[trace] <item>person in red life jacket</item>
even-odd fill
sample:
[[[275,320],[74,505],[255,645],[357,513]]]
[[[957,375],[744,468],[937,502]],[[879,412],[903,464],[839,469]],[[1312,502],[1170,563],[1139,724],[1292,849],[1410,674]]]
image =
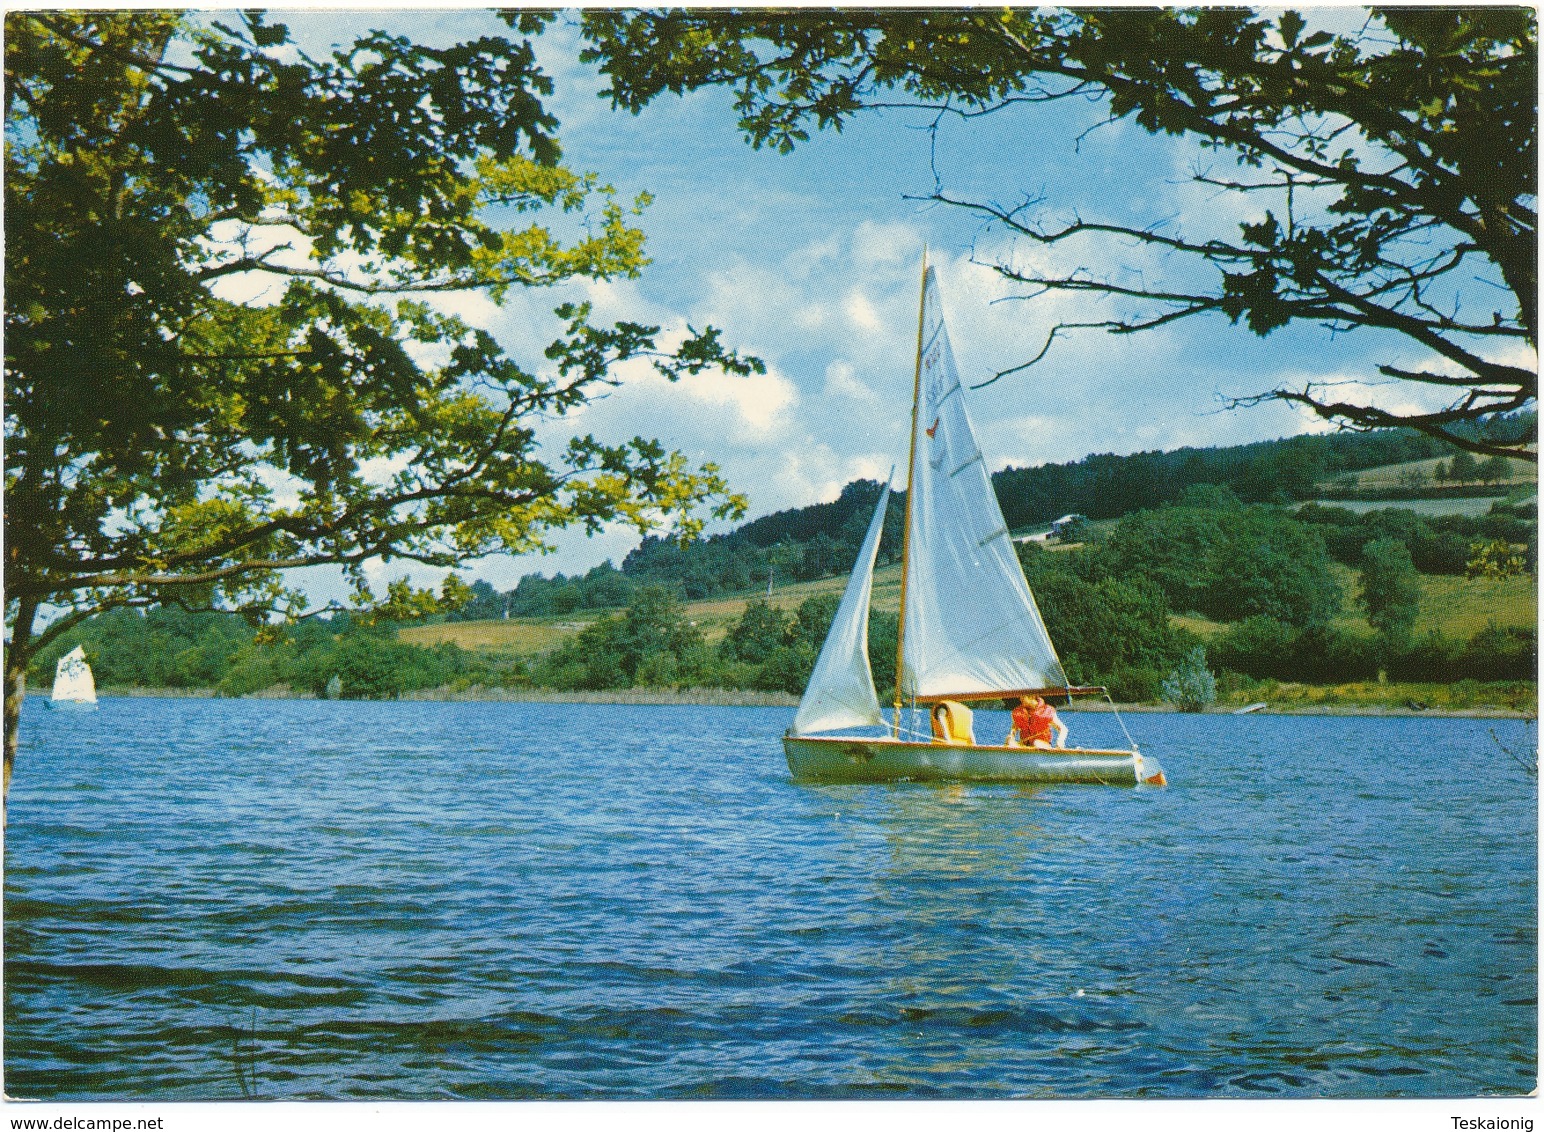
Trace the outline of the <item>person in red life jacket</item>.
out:
[[[1012,710],[1012,727],[1005,744],[1043,748],[1051,748],[1053,730],[1055,734],[1054,746],[1064,748],[1068,729],[1060,720],[1054,708],[1039,695],[1029,694],[1020,697],[1020,704]]]

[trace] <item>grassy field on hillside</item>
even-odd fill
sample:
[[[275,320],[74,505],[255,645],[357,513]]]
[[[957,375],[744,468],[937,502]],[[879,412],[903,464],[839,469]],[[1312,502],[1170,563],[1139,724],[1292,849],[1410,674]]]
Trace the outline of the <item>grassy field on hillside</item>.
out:
[[[1535,579],[1527,576],[1501,580],[1426,575],[1421,580],[1423,593],[1415,629],[1418,635],[1434,629],[1456,639],[1466,639],[1493,622],[1500,626],[1537,626],[1537,596]],[[598,615],[581,615],[560,621],[518,619],[411,626],[398,631],[400,640],[422,646],[450,642],[467,649],[501,651],[526,657],[548,651],[579,632]],[[685,603],[686,615],[713,645],[722,639],[751,601],[767,600],[764,592]],[[769,601],[776,608],[792,613],[807,598],[820,594],[840,595],[847,584],[845,576],[775,587]],[[1370,635],[1371,630],[1356,604],[1357,572],[1334,562],[1330,567],[1341,590],[1344,611],[1336,622],[1345,629]],[[893,613],[899,608],[900,566],[893,564],[876,570],[873,597],[874,608]],[[1204,640],[1227,630],[1227,625],[1189,612],[1174,615],[1172,623],[1193,631]]]
[[[1416,627],[1417,634],[1436,628],[1453,637],[1468,638],[1492,622],[1502,627],[1520,626],[1536,627],[1538,602],[1535,580],[1527,576],[1507,579],[1469,579],[1453,576],[1423,577],[1423,592]]]
[[[465,649],[508,652],[520,655],[531,655],[549,650],[578,633],[588,623],[584,621],[545,622],[521,619],[459,622],[404,627],[398,630],[398,640],[414,645],[431,646],[448,642]]]
[[[1352,713],[1362,710],[1382,711],[1411,707],[1427,710],[1488,714],[1496,710],[1532,714],[1537,712],[1537,685],[1531,681],[1486,682],[1463,680],[1452,683],[1398,682],[1359,682],[1334,685],[1315,685],[1264,680],[1219,697],[1218,708],[1222,710],[1266,701],[1274,711]]]
[[[1422,575],[1421,580],[1422,595],[1413,632],[1418,636],[1434,630],[1456,639],[1467,639],[1493,622],[1500,627],[1537,627],[1537,594],[1535,580],[1527,576],[1504,579],[1472,579],[1449,575]],[[1345,628],[1370,635],[1372,630],[1356,603],[1358,587],[1356,570],[1334,562],[1330,567],[1341,587],[1344,612],[1336,622]]]
[[[1227,623],[1214,621],[1196,613],[1170,615],[1170,624],[1188,630],[1194,633],[1204,641],[1221,634],[1230,627]]]
[[[1497,626],[1537,628],[1538,600],[1536,581],[1527,576],[1504,579],[1470,579],[1456,576],[1421,575],[1422,594],[1414,630],[1417,636],[1435,629],[1454,639],[1468,639],[1494,621]],[[1356,603],[1358,591],[1357,571],[1338,563],[1331,563],[1331,571],[1342,592],[1343,613],[1335,621],[1341,628],[1371,636],[1372,630]],[[1171,615],[1171,623],[1195,633],[1204,641],[1225,632],[1230,625],[1193,613]]]
[[[1500,497],[1480,496],[1431,499],[1394,500],[1351,500],[1332,498],[1323,498],[1312,501],[1322,506],[1339,508],[1360,514],[1376,510],[1403,509],[1424,517],[1439,517],[1455,515],[1474,517],[1487,514]]]
[[[519,655],[532,655],[550,650],[570,638],[600,616],[616,616],[620,610],[601,614],[581,614],[559,621],[523,619],[447,623],[407,627],[398,631],[399,640],[418,645],[431,645],[447,642],[469,649],[504,651]],[[685,614],[712,645],[723,638],[751,601],[768,600],[765,590],[756,593],[685,603]],[[770,598],[771,606],[791,613],[809,597],[827,593],[839,597],[847,583],[845,575],[775,587]],[[900,572],[898,564],[876,570],[872,601],[875,609],[894,611],[899,608]]]
[[[1370,468],[1346,474],[1336,480],[1354,480],[1357,489],[1380,490],[1401,486],[1413,475],[1419,475],[1428,483],[1437,483],[1436,470],[1439,463],[1449,463],[1447,459],[1434,458],[1423,460]],[[1509,459],[1510,473],[1506,479],[1497,481],[1499,487],[1512,487],[1538,483],[1537,465],[1522,461]]]

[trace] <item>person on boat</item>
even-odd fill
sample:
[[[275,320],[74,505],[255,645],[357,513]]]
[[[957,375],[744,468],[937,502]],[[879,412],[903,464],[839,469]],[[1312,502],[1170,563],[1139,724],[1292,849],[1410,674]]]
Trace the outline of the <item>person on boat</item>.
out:
[[[1044,748],[1052,747],[1053,730],[1055,734],[1054,745],[1059,748],[1064,747],[1068,731],[1067,727],[1061,722],[1054,708],[1037,694],[1027,694],[1020,697],[1019,705],[1012,710],[1012,726],[1005,745]]]

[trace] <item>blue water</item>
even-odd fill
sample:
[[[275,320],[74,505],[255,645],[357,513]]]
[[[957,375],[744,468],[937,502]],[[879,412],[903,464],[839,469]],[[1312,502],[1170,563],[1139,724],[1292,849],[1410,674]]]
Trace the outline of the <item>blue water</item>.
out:
[[[52,713],[29,701],[5,841],[5,1092],[48,1099],[1090,1097],[1519,1095],[1537,1084],[1537,783],[1504,748],[1532,750],[1533,728],[1519,721],[1140,715],[1126,721],[1144,748],[1164,759],[1170,788],[804,787],[790,783],[778,739],[793,713],[777,709],[105,699],[97,714]],[[1107,741],[1111,718],[1074,714],[1074,739]]]

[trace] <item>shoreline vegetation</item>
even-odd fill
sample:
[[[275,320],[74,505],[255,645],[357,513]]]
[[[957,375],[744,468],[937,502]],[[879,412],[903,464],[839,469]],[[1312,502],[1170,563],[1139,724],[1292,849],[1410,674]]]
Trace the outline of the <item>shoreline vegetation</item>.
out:
[[[1256,697],[1234,696],[1206,707],[1200,714],[1228,715],[1249,707],[1262,714],[1536,719],[1537,715],[1537,684],[1519,682],[1498,687],[1477,687],[1467,696],[1453,697],[1449,685],[1367,684],[1328,686],[1282,684],[1271,690],[1253,689]],[[544,689],[475,686],[424,689],[402,694],[398,702],[499,702],[592,705],[748,707],[796,707],[799,697],[787,693],[723,688],[634,688],[591,691],[563,691]],[[308,691],[278,685],[240,696],[227,696],[214,689],[114,687],[99,688],[100,698],[275,699],[312,700],[321,698]],[[1114,710],[1134,714],[1179,712],[1179,708],[1169,703],[1112,703],[1086,698],[1069,709],[1073,712],[1105,713]],[[33,698],[47,698],[40,690]]]
[[[1537,715],[1537,522],[1522,505],[1477,519],[1425,519],[1409,511],[1350,511],[1243,504],[1225,486],[1189,487],[1174,505],[1065,526],[1055,542],[1021,541],[1018,558],[1071,683],[1108,688],[1108,696],[1131,711],[1209,708],[1215,715],[1245,709],[1298,714]],[[846,583],[842,554],[823,554],[814,575],[717,595],[683,558],[662,574],[599,566],[579,583],[528,575],[510,592],[447,580],[441,600],[412,595],[406,578],[393,585],[393,605],[257,627],[235,612],[195,612],[167,606],[110,611],[82,624],[35,658],[31,674],[41,690],[62,652],[83,645],[103,693],[437,701],[793,706],[808,681]],[[899,633],[900,563],[877,569],[867,636],[873,679],[885,698],[894,686]],[[1072,710],[1101,710],[1100,702],[1079,700]]]

